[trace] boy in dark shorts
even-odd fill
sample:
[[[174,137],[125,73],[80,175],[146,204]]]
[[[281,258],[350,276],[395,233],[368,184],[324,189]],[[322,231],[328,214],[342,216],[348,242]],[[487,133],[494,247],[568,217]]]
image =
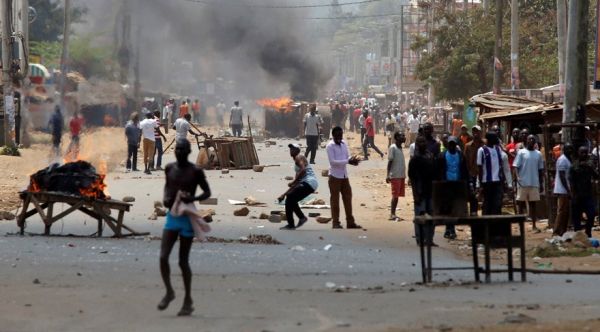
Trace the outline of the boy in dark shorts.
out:
[[[182,316],[189,316],[194,310],[191,295],[191,280],[192,274],[189,264],[189,255],[194,235],[190,218],[186,215],[175,217],[168,211],[161,243],[160,262],[161,275],[166,288],[166,294],[158,305],[159,310],[165,310],[175,297],[175,293],[171,284],[169,258],[172,248],[179,237],[180,242],[179,253],[179,265],[181,269],[185,291],[185,295],[182,308],[177,315]],[[168,164],[165,169],[166,181],[163,200],[166,207],[171,209],[178,192],[182,191],[181,200],[185,203],[204,200],[210,197],[211,192],[202,169],[187,161],[191,150],[190,142],[185,139],[177,139],[175,150],[176,162]],[[197,185],[202,189],[203,193],[199,196],[195,196]]]

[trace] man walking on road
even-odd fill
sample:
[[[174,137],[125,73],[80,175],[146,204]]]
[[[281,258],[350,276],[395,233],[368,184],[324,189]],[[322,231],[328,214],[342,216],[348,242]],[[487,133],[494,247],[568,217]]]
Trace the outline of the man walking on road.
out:
[[[533,135],[528,135],[526,143],[526,148],[518,151],[513,163],[514,169],[514,174],[518,186],[516,199],[519,207],[519,213],[524,214],[528,204],[528,211],[532,221],[533,231],[540,233],[536,226],[537,217],[536,204],[540,199],[540,193],[543,192],[543,176],[544,164],[542,156],[540,152],[534,148],[536,143],[536,137]]]
[[[432,215],[433,213],[432,200],[433,182],[436,176],[434,165],[435,160],[432,153],[427,148],[427,142],[424,136],[421,135],[416,137],[415,148],[415,155],[410,159],[408,173],[412,188],[414,203],[414,212],[415,216],[427,214]],[[424,226],[424,238],[426,243],[430,243],[433,246],[437,246],[433,243],[434,231],[434,227]],[[417,244],[420,245],[419,241],[420,237],[420,229],[415,224],[415,236],[417,240]]]
[[[332,129],[332,139],[327,145],[326,149],[330,166],[329,169],[329,178],[328,182],[331,196],[330,201],[333,223],[332,225],[333,229],[342,229],[339,213],[339,198],[341,194],[346,216],[346,224],[348,229],[358,229],[363,228],[356,223],[352,211],[352,191],[348,177],[347,164],[355,166],[359,164],[359,160],[354,157],[350,157],[347,143],[343,139],[343,129],[339,126]]]
[[[241,107],[239,105],[239,101],[235,101],[234,103],[234,107],[231,108],[230,120],[229,123],[232,130],[232,135],[238,137],[240,137],[242,132],[243,124],[243,111]]]
[[[144,164],[145,169],[144,172],[146,174],[151,174],[150,167],[150,161],[154,159],[155,143],[155,129],[158,125],[151,112],[147,112],[144,120],[140,122],[140,127],[142,131],[143,143],[142,141]]]
[[[310,112],[305,115],[304,122],[304,128],[306,140],[307,148],[304,155],[306,157],[310,156],[310,164],[315,164],[315,158],[319,143],[320,125],[321,120],[320,116],[316,112],[316,105],[311,105]]]
[[[370,147],[376,151],[382,159],[384,155],[378,148],[375,144],[375,126],[373,117],[367,112],[365,113],[367,116],[365,120],[365,124],[366,134],[363,142],[363,146],[364,160],[368,160],[368,147]]]
[[[394,143],[389,147],[388,156],[388,161],[386,183],[391,183],[392,195],[390,214],[389,220],[394,221],[400,221],[400,218],[396,216],[396,211],[398,203],[399,197],[405,197],[405,183],[406,173],[405,160],[402,148],[402,144],[404,143],[405,139],[404,135],[400,132],[394,132]]]
[[[55,107],[55,111],[51,117],[49,123],[49,127],[51,128],[53,147],[54,156],[58,157],[60,154],[60,147],[64,125],[64,120],[63,116],[61,112],[60,106],[56,105]]]
[[[71,135],[71,141],[68,148],[66,155],[69,156],[69,160],[76,160],[78,159],[80,144],[80,135],[83,125],[84,121],[83,117],[80,117],[77,111],[75,111],[73,117],[70,121],[69,124]]]
[[[289,189],[278,198],[279,203],[285,199],[285,206],[287,221],[288,224],[280,229],[285,230],[293,230],[302,226],[308,220],[299,207],[299,202],[315,191],[318,187],[318,181],[313,169],[307,161],[306,157],[301,154],[300,146],[296,144],[289,144],[290,154],[294,161],[296,174],[294,180],[288,184]],[[295,226],[294,219],[294,213],[299,217],[298,226]]]
[[[413,112],[413,114],[409,115],[407,120],[409,145],[415,143],[416,138],[419,131],[420,123],[419,118],[416,112]]]
[[[189,255],[193,241],[194,233],[190,218],[187,214],[175,217],[168,211],[161,241],[160,262],[160,271],[166,290],[166,294],[157,306],[160,311],[165,310],[175,297],[175,293],[171,283],[170,274],[169,257],[173,247],[179,237],[180,242],[179,253],[179,265],[182,273],[185,295],[182,307],[177,316],[189,316],[194,311],[191,293],[191,285],[192,273],[189,263]],[[163,202],[165,207],[171,210],[178,192],[182,191],[181,200],[185,203],[190,203],[207,199],[211,196],[211,192],[202,169],[187,160],[191,150],[190,142],[185,139],[178,139],[176,143],[175,150],[176,162],[168,164],[165,171],[166,179]],[[196,190],[198,186],[203,190],[201,195],[195,196]]]

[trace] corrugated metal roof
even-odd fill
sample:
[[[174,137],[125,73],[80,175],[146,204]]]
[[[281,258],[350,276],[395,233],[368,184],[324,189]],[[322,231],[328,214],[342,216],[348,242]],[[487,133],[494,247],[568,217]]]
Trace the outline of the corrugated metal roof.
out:
[[[525,98],[510,96],[506,95],[486,94],[481,94],[472,97],[470,101],[480,108],[485,108],[495,110],[517,110],[530,107],[544,104],[538,101]]]

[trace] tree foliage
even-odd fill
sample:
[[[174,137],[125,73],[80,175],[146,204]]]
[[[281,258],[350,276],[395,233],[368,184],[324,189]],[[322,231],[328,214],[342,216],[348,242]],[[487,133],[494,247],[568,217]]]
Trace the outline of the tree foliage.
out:
[[[495,17],[495,8],[486,16],[481,8],[475,8],[464,12],[436,12],[437,26],[429,38],[421,38],[413,45],[413,49],[421,49],[431,41],[434,50],[422,58],[417,67],[417,77],[424,81],[429,79],[436,92],[436,98],[451,100],[464,99],[476,94],[491,91],[493,76],[493,54],[495,35],[494,21]],[[527,0],[520,4],[520,57],[519,62],[521,89],[536,88],[558,83],[556,15],[555,1]],[[506,6],[503,24],[502,49],[500,60],[504,67],[502,87],[510,87],[510,9]]]
[[[62,5],[63,1],[49,0],[30,0],[29,5],[35,9],[37,13],[37,18],[30,26],[29,36],[31,41],[57,41],[62,39],[64,23],[64,8]],[[77,23],[82,22],[87,10],[85,7],[73,6],[71,10],[71,23]]]

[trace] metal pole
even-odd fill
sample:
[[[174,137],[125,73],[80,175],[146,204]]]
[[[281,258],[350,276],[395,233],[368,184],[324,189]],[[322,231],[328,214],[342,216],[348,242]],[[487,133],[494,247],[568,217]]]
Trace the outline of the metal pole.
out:
[[[565,79],[565,70],[566,52],[567,30],[567,0],[557,0],[557,21],[558,49],[558,61],[559,93],[560,97],[564,96],[565,89],[564,85]]]
[[[513,90],[519,89],[520,82],[519,71],[519,0],[512,0],[511,3],[511,86]]]
[[[9,0],[0,0],[0,20],[2,20],[1,25],[2,33],[1,31],[2,45],[2,91],[0,95],[2,100],[0,103],[2,105],[3,123],[4,134],[3,137],[3,145],[7,146],[12,145],[12,140],[10,134],[9,119],[6,110],[5,96],[12,96],[12,84],[10,76],[10,47],[11,31],[8,18],[9,12]]]
[[[66,85],[68,69],[69,50],[70,20],[70,14],[71,0],[64,0],[64,17],[63,36],[63,40],[61,62],[61,84],[60,88],[61,96],[60,102],[61,110],[65,113],[65,107]]]
[[[494,65],[493,88],[493,92],[496,94],[501,94],[501,89],[502,71],[500,67],[500,63],[502,40],[502,21],[504,0],[496,0],[496,27],[495,36],[494,59]]]
[[[575,122],[577,105],[584,105],[587,100],[589,87],[587,78],[588,62],[588,51],[587,47],[588,37],[588,18],[589,0],[573,0],[569,2],[567,44],[565,86],[566,90],[564,102],[563,119],[564,123]],[[573,135],[574,131],[569,128],[563,128],[563,136],[566,142],[573,142]]]

